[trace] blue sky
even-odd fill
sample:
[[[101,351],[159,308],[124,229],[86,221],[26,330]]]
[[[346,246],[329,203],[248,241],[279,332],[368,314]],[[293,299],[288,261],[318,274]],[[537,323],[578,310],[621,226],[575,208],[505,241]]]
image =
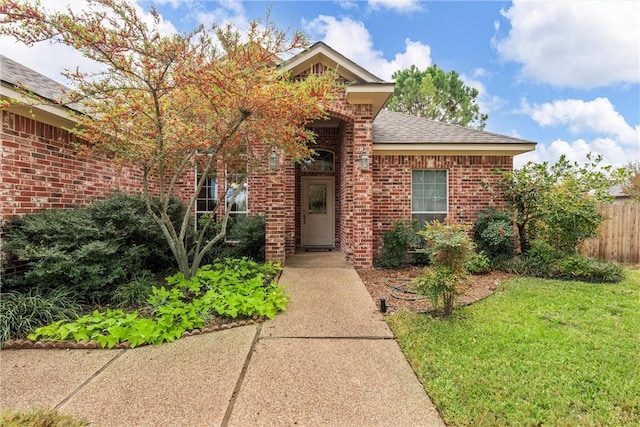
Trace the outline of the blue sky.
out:
[[[481,109],[490,115],[485,130],[539,142],[535,152],[516,157],[516,167],[529,160],[555,162],[562,153],[581,163],[588,152],[603,154],[606,163],[621,165],[640,160],[640,2],[615,0],[611,1],[434,1],[397,0],[340,1],[260,1],[138,0],[137,4],[144,11],[154,4],[163,17],[168,31],[188,31],[200,23],[231,23],[242,30],[251,19],[264,18],[269,10],[271,19],[280,29],[303,30],[311,41],[322,41],[378,76],[391,81],[392,72],[415,65],[422,69],[434,63],[446,70],[456,70],[467,84],[479,89]],[[3,37],[0,41],[0,52],[50,77],[63,81],[58,72],[66,67],[92,67],[77,54],[63,47],[44,44],[28,48]],[[74,10],[85,6],[83,0],[67,1]]]

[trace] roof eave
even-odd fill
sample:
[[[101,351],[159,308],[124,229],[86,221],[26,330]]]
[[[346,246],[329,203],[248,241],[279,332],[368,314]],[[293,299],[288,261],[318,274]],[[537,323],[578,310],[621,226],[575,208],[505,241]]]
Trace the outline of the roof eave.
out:
[[[513,156],[529,152],[535,150],[536,143],[525,143],[517,144],[505,143],[501,144],[481,143],[419,143],[415,144],[407,143],[373,143],[373,155],[479,155],[502,156]]]
[[[393,93],[395,85],[394,83],[378,83],[374,84],[356,84],[348,85],[345,90],[346,97],[346,101],[351,104],[372,104],[373,113],[373,117],[376,117],[379,112],[384,106]]]
[[[30,105],[33,101],[4,82],[0,86],[0,98],[13,101],[7,109],[7,111],[23,116],[30,117],[43,123],[59,127],[72,127],[77,123],[73,116],[72,110],[67,107],[62,106],[52,103],[42,103],[35,105]],[[15,101],[19,104],[14,104]]]

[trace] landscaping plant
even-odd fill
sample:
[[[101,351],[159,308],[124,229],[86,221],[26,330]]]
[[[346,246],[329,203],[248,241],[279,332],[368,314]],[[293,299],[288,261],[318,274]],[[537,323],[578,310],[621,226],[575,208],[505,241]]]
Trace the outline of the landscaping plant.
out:
[[[0,412],[0,424],[4,427],[81,427],[90,425],[90,422],[81,418],[79,419],[73,416],[60,413],[56,410],[44,409],[25,411],[2,409]]]
[[[12,338],[26,338],[28,334],[37,328],[57,320],[69,321],[78,317],[84,308],[77,303],[71,290],[63,288],[59,288],[43,294],[37,291],[31,291],[27,293],[23,293],[12,291],[3,293],[0,297],[0,343]]]
[[[173,258],[165,243],[162,233],[146,210],[143,198],[139,195],[116,193],[106,199],[95,203],[85,208],[49,209],[12,217],[3,228],[6,234],[4,248],[8,252],[9,260],[27,263],[28,269],[2,284],[3,290],[17,290],[25,292],[36,288],[41,294],[62,287],[72,290],[76,300],[86,303],[107,303],[119,285],[127,283],[147,270],[159,273],[175,265]],[[174,220],[182,215],[183,205],[173,198],[169,209]]]
[[[421,239],[414,227],[414,222],[405,220],[399,220],[394,223],[392,228],[383,232],[383,245],[376,262],[377,266],[383,268],[392,269],[400,267],[411,261],[411,257],[410,250],[421,246]]]
[[[503,194],[513,215],[517,229],[521,253],[526,253],[534,239],[542,239],[555,248],[566,253],[575,253],[577,246],[584,240],[597,236],[597,230],[605,219],[599,212],[599,204],[612,200],[609,190],[611,185],[624,183],[631,173],[623,168],[614,168],[609,165],[601,165],[602,157],[588,154],[586,162],[582,165],[570,162],[563,154],[555,164],[550,165],[546,162],[537,164],[529,162],[519,169],[512,171],[499,171],[502,175],[502,180],[498,186],[498,194]]]
[[[418,292],[428,296],[436,307],[441,306],[444,316],[450,316],[453,310],[454,297],[459,293],[458,287],[465,274],[465,264],[474,253],[473,243],[468,235],[468,227],[457,224],[446,224],[436,221],[425,224],[425,228],[417,233],[425,238],[425,247],[419,251],[428,255],[433,267],[428,268],[424,274],[416,279],[417,288]]]
[[[157,344],[174,341],[185,332],[206,327],[217,317],[230,318],[258,316],[274,318],[279,311],[285,310],[289,297],[273,278],[280,269],[278,265],[270,263],[262,265],[247,259],[229,259],[201,267],[195,276],[187,280],[181,272],[167,278],[167,287],[153,287],[147,302],[148,317],[137,311],[129,313],[119,310],[108,309],[103,312],[95,311],[72,322],[59,321],[37,329],[28,337],[33,340],[74,341],[97,341],[101,346],[111,348],[120,343],[127,342],[131,348],[144,344]]]
[[[478,213],[478,217],[473,226],[473,239],[477,246],[478,250],[484,252],[490,259],[511,257],[514,255],[515,243],[515,235],[513,221],[509,212],[490,209]]]

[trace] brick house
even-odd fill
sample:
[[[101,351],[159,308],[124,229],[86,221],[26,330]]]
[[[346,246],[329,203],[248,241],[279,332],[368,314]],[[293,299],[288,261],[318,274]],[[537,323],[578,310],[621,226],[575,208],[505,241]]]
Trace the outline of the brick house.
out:
[[[265,215],[267,258],[285,263],[287,255],[301,249],[338,249],[357,267],[370,267],[382,244],[382,235],[396,220],[413,218],[420,221],[446,217],[455,222],[472,222],[480,210],[503,205],[503,200],[489,189],[498,178],[493,169],[512,170],[513,156],[535,149],[533,142],[392,112],[382,109],[394,90],[394,84],[382,80],[319,41],[303,52],[279,65],[296,78],[328,69],[336,70],[346,89],[329,107],[330,119],[310,124],[317,135],[314,160],[300,164],[274,157],[267,173],[249,175],[247,185],[234,207],[235,215]],[[128,192],[140,191],[139,172],[133,169],[116,170],[107,159],[80,157],[73,147],[71,135],[63,129],[73,124],[66,109],[52,104],[31,112],[25,107],[14,106],[2,112],[0,201],[2,218],[48,207],[62,208],[83,205],[119,189]],[[20,82],[45,99],[55,99],[61,86],[32,70],[3,57],[1,96],[20,99],[13,87]],[[231,181],[212,178],[198,198],[196,214],[219,208]],[[185,195],[194,188],[194,174],[183,181]]]

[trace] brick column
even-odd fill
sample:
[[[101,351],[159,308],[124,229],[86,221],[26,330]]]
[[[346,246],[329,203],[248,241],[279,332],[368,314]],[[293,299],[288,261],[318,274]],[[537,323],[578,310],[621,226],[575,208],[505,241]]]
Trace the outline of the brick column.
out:
[[[372,120],[369,115],[355,120],[354,124],[353,163],[353,210],[352,221],[353,263],[355,267],[371,267],[373,262],[373,199],[372,195],[373,183],[373,175],[372,171],[373,161],[372,138],[373,134]],[[370,165],[368,170],[361,171],[357,161],[363,151],[370,157]]]
[[[266,259],[275,262],[284,264],[286,256],[286,231],[287,217],[286,176],[284,161],[281,157],[281,164],[277,171],[269,171],[266,177],[264,192],[266,197],[265,218]]]

